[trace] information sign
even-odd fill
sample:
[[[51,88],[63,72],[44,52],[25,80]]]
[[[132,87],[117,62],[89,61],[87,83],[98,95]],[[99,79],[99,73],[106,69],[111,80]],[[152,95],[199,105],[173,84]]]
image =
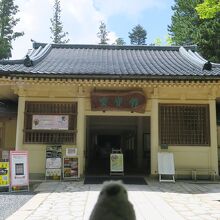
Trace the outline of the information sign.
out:
[[[26,151],[10,151],[10,177],[11,181],[10,183],[11,187],[16,186],[29,186],[29,176],[28,157],[28,152]]]
[[[10,181],[9,176],[9,162],[1,162],[0,160],[0,187],[10,186],[9,185]]]
[[[124,172],[124,167],[123,154],[121,153],[112,153],[114,154],[110,154],[110,171],[113,172]]]
[[[64,157],[63,160],[63,176],[64,180],[66,178],[79,178],[79,164],[78,157]]]
[[[54,145],[52,146],[47,146],[46,151],[46,165],[45,180],[48,177],[52,177],[53,179],[57,179],[58,176],[61,180],[61,176],[62,160],[62,147],[59,145]]]
[[[33,115],[32,122],[32,129],[37,130],[68,130],[68,126],[69,116],[67,115]]]

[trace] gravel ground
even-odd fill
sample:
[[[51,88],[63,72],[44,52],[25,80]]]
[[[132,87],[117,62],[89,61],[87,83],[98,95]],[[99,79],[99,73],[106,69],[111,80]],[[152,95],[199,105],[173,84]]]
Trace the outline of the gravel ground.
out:
[[[33,191],[33,186],[30,186],[30,191],[28,192],[0,192],[0,220],[4,220],[11,215],[17,210],[21,207],[32,198],[32,197],[37,194]]]

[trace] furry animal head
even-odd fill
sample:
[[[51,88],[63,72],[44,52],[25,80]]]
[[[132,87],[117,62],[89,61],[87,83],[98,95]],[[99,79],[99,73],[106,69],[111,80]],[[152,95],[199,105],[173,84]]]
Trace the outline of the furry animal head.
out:
[[[99,199],[105,198],[121,200],[128,200],[128,196],[127,191],[120,181],[108,181],[110,182],[105,182],[101,191],[99,195]]]

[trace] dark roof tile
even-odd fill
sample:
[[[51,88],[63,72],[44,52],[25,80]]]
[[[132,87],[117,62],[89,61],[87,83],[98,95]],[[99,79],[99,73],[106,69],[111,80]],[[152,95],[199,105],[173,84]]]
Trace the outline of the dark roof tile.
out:
[[[24,65],[24,60],[8,60],[0,61],[0,74],[24,74],[33,76],[55,75],[58,77],[67,76],[65,77],[83,76],[92,77],[98,75],[101,77],[115,77],[120,76],[125,77],[134,76],[157,77],[162,78],[167,76],[172,77],[182,76],[187,77],[195,76],[199,77],[212,76],[220,76],[220,64],[215,64],[211,71],[202,70],[203,65],[206,61],[195,52],[195,47],[182,48],[173,46],[169,47],[143,46],[126,46],[104,45],[82,45],[54,44],[48,45],[46,44],[34,43],[32,51],[28,52],[29,57],[33,64],[32,66],[28,67]]]

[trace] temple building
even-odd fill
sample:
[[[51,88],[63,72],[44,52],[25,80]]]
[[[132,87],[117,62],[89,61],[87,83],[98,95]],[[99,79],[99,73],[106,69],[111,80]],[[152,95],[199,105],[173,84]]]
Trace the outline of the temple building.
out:
[[[80,175],[109,175],[109,154],[114,149],[120,149],[124,157],[124,175],[158,175],[158,152],[172,152],[174,156],[175,168],[179,175],[191,175],[191,170],[198,169],[198,174],[205,175],[212,171],[219,177],[220,145],[220,85],[220,64],[212,63],[206,60],[196,52],[196,47],[160,46],[73,45],[69,44],[47,44],[34,42],[24,59],[16,60],[0,60],[0,150],[28,150],[30,178],[43,178],[45,174],[45,150],[48,145],[60,145],[64,156],[67,148],[76,148],[79,159]]]

